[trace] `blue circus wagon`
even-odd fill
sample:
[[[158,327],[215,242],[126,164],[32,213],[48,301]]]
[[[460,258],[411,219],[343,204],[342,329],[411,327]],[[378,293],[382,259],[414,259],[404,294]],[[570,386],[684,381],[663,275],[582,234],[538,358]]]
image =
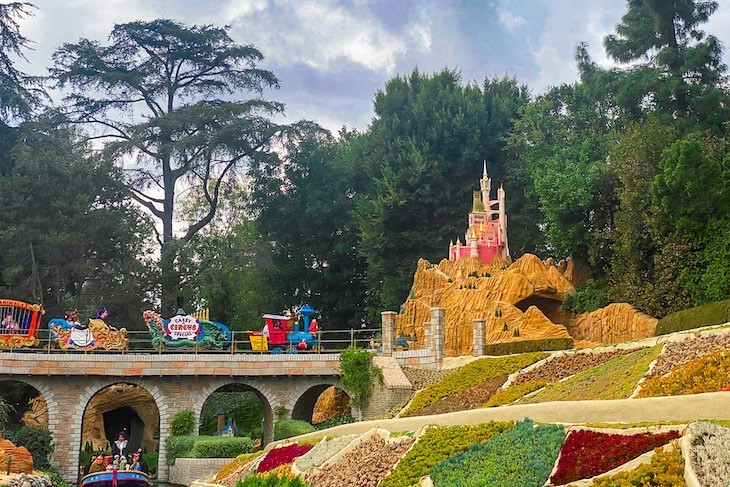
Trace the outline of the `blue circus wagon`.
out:
[[[270,314],[262,315],[267,333],[247,331],[253,351],[269,351],[273,354],[291,353],[295,354],[301,351],[320,348],[320,343],[317,331],[312,328],[312,314],[316,311],[311,306],[305,305],[298,310],[302,318],[303,325],[293,316]]]

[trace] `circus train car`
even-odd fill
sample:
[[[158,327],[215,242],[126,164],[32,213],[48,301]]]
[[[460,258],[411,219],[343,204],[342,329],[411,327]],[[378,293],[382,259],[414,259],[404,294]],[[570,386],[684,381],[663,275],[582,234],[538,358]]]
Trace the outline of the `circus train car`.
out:
[[[79,321],[77,311],[67,312],[64,318],[54,318],[49,321],[48,326],[51,340],[55,342],[57,346],[63,350],[85,351],[98,350],[125,350],[129,348],[128,331],[124,328],[117,329],[107,324],[104,320],[106,310],[101,310],[104,314],[97,313],[97,317],[88,320],[88,324],[83,324]]]
[[[41,325],[41,318],[44,313],[42,305],[35,305],[20,301],[8,299],[0,299],[0,349],[12,349],[26,347],[32,347],[38,345],[38,332]]]
[[[225,349],[231,346],[232,333],[226,325],[196,316],[188,315],[182,310],[178,310],[175,316],[165,320],[156,312],[149,310],[144,312],[143,317],[149,331],[153,348],[170,348]]]
[[[294,354],[300,351],[319,349],[318,326],[316,320],[312,320],[312,316],[315,311],[311,306],[306,305],[297,310],[303,321],[303,327],[294,316],[287,315],[265,314],[262,317],[265,323],[263,332],[256,332],[250,331],[246,332],[249,337],[252,350],[257,351],[270,351],[274,354],[290,353]]]

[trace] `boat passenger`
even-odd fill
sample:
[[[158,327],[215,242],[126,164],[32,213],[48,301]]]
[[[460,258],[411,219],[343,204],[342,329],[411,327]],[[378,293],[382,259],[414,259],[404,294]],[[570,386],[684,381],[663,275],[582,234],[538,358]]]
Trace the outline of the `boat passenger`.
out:
[[[104,464],[104,459],[105,461],[103,454],[100,454],[96,457],[95,457],[89,469],[89,473],[93,473],[102,472],[106,470],[106,466]]]
[[[128,442],[126,433],[125,429],[119,433],[118,438],[112,446],[112,454],[117,455],[126,455],[128,452],[127,447],[128,449]]]
[[[149,468],[144,458],[142,448],[139,448],[136,453],[139,457],[139,462],[141,467],[141,471],[145,473],[149,473]]]
[[[141,456],[139,453],[135,452],[132,456],[131,466],[131,470],[141,471],[139,472],[147,473],[142,464],[140,460]]]

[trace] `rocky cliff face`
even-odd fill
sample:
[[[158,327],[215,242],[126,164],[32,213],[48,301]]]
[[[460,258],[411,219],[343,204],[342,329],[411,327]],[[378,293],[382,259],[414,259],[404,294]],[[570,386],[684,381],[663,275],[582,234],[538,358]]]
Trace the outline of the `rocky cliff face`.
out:
[[[7,439],[3,439],[0,435],[0,465],[4,471],[8,463],[8,458],[11,458],[10,473],[32,473],[34,466],[33,458],[27,449],[23,446],[17,447]]]
[[[342,389],[332,386],[323,392],[320,396],[315,405],[312,420],[313,425],[326,421],[330,419],[337,418],[350,414],[351,410],[350,398]]]
[[[45,400],[42,396],[38,396],[29,400],[29,408],[22,416],[21,421],[24,425],[34,427],[45,429],[48,429],[48,408]]]
[[[599,343],[616,343],[653,336],[655,332],[658,320],[648,315],[639,312],[627,303],[614,303],[592,312],[580,314],[573,324],[569,326],[569,330],[575,339]]]

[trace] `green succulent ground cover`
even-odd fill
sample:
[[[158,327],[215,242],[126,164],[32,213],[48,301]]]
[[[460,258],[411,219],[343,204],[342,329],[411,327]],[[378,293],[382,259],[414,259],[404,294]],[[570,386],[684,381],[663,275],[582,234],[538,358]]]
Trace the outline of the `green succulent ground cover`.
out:
[[[485,405],[485,407],[494,407],[509,404],[526,395],[542,388],[548,383],[543,380],[538,380],[516,385],[512,385],[505,389],[498,390],[489,400]]]
[[[427,387],[416,396],[403,416],[414,416],[423,408],[443,398],[462,391],[485,381],[493,379],[499,376],[517,371],[547,357],[548,354],[541,352],[536,352],[496,358],[486,358],[477,360],[457,369],[449,374],[440,381]]]
[[[616,357],[605,363],[579,373],[564,381],[549,384],[534,395],[518,401],[519,404],[554,401],[627,399],[635,389],[638,382],[645,373],[649,365],[661,352],[662,344],[651,348],[643,349],[629,354]]]
[[[490,422],[471,426],[433,427],[429,428],[413,447],[400,461],[395,469],[381,482],[380,487],[407,487],[418,483],[421,477],[428,474],[432,467],[456,453],[467,450],[470,446],[487,441],[492,437],[502,433],[514,424],[510,422]]]
[[[544,484],[551,472],[565,438],[565,432],[561,426],[553,425],[535,425],[531,420],[527,419],[484,443],[472,446],[469,450],[455,454],[432,469],[430,475],[436,487],[480,487],[484,486],[503,487],[538,487]]]

